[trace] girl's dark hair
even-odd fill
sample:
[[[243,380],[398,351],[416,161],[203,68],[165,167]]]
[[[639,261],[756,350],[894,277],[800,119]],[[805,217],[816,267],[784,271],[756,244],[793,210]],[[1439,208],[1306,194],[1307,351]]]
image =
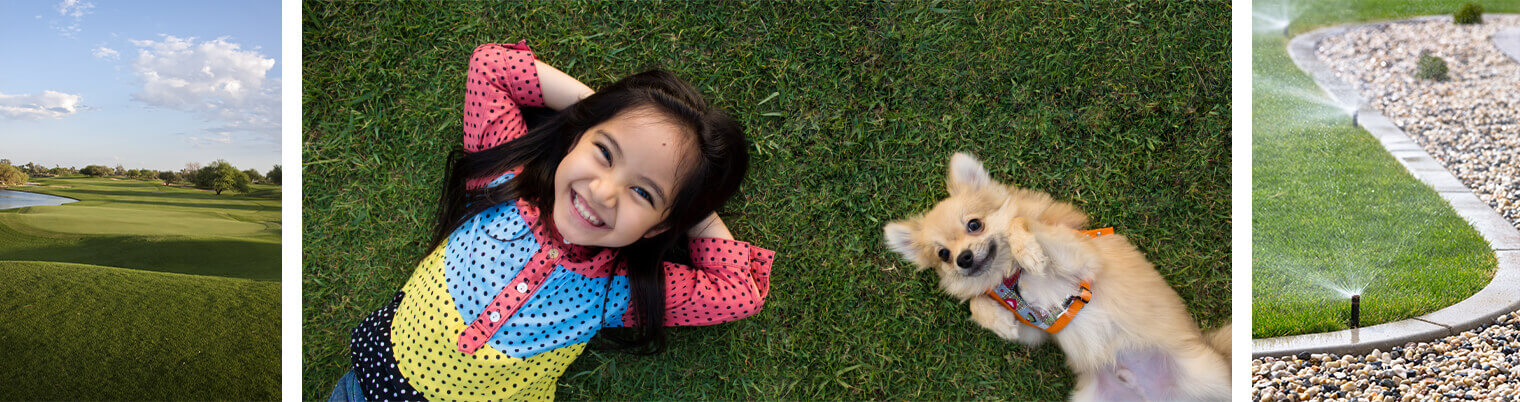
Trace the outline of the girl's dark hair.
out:
[[[627,268],[634,319],[632,336],[609,336],[617,346],[638,353],[659,353],[664,347],[665,290],[663,261],[688,262],[685,250],[688,230],[721,207],[737,190],[748,169],[747,145],[741,127],[721,110],[707,104],[696,89],[667,71],[653,70],[625,77],[559,112],[546,117],[529,112],[530,128],[523,136],[507,143],[469,154],[457,149],[450,153],[445,189],[441,196],[432,243],[434,249],[468,218],[497,204],[521,198],[540,208],[540,222],[550,222],[554,201],[554,174],[559,163],[588,129],[635,108],[656,111],[691,134],[691,143],[696,152],[678,171],[685,172],[684,178],[678,176],[667,216],[654,227],[666,229],[655,237],[643,238],[619,250],[617,257]],[[521,172],[501,186],[467,190],[466,181],[473,178],[493,177],[520,165]],[[535,125],[531,120],[543,120]]]

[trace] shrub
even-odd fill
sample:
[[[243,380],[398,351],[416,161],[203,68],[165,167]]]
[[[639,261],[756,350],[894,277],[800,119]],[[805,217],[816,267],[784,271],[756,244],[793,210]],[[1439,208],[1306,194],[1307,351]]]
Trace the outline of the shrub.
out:
[[[1447,75],[1447,67],[1445,61],[1439,57],[1433,56],[1427,53],[1423,53],[1420,57],[1417,66],[1417,77],[1423,79],[1441,81],[1446,81],[1449,79]]]
[[[1482,14],[1483,10],[1481,6],[1475,3],[1470,2],[1463,5],[1454,15],[1454,24],[1482,24]]]
[[[0,164],[0,186],[15,185],[20,185],[25,183],[29,180],[28,175],[23,172],[20,168],[14,167],[7,163],[5,164]]]
[[[115,171],[104,166],[96,165],[89,165],[78,172],[93,177],[100,177],[112,174]]]
[[[217,160],[210,165],[202,168],[195,176],[196,187],[213,190],[218,195],[227,190],[231,190],[242,193],[250,192],[249,184],[250,180],[246,173],[238,170],[225,160]]]

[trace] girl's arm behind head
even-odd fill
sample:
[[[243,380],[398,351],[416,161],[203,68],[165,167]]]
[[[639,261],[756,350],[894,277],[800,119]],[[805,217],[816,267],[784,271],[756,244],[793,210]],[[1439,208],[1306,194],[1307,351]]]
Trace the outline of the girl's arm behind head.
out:
[[[548,107],[557,111],[562,110],[594,93],[592,89],[575,78],[540,60],[535,60],[538,78],[543,89],[544,102]]]
[[[693,226],[688,232],[688,237],[693,239],[700,238],[718,238],[722,239],[733,240],[733,236],[717,213],[713,213],[704,220]]]

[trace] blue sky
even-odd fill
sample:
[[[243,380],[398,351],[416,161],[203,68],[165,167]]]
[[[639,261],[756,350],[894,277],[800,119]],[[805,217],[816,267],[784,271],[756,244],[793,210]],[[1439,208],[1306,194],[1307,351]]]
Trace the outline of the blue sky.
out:
[[[0,2],[0,66],[0,157],[18,165],[33,162],[50,167],[56,165],[82,167],[91,164],[177,171],[190,162],[204,164],[224,158],[242,170],[252,168],[264,173],[280,161],[281,12],[278,0],[226,1],[4,0]]]

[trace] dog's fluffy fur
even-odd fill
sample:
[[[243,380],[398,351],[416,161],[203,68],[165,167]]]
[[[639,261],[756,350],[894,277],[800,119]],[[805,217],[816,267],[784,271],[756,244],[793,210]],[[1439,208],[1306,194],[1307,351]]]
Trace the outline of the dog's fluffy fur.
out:
[[[921,269],[934,267],[944,292],[969,303],[973,321],[1003,338],[1035,347],[1050,337],[1045,331],[1024,324],[986,292],[1022,268],[1019,284],[1023,296],[1032,305],[1042,308],[1061,305],[1083,279],[1091,279],[1092,300],[1054,338],[1078,377],[1072,400],[1164,400],[1229,398],[1229,325],[1205,337],[1190,317],[1178,295],[1124,236],[1117,234],[1090,239],[1076,231],[1087,223],[1087,215],[1068,203],[1058,202],[1046,193],[1009,187],[992,180],[979,161],[965,153],[952,156],[947,180],[950,196],[925,214],[889,224],[884,228],[887,246]]]

